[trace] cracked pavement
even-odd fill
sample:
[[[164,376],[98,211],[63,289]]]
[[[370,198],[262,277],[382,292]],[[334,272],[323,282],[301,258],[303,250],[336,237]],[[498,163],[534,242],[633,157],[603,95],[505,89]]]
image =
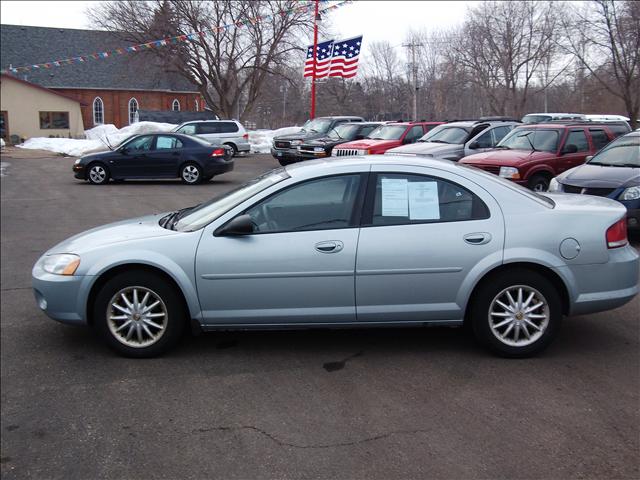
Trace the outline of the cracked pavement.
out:
[[[172,354],[152,360],[133,360],[116,357],[88,329],[65,326],[52,321],[38,310],[29,287],[31,266],[45,249],[77,232],[112,221],[158,211],[174,210],[207,199],[277,165],[269,155],[239,157],[234,171],[198,187],[185,186],[176,181],[132,182],[96,187],[72,179],[72,158],[6,149],[1,160],[12,164],[1,180],[1,445],[0,467],[3,479],[44,478],[152,478],[165,479],[342,478],[346,479],[449,478],[623,479],[640,477],[640,351],[640,299],[614,311],[566,319],[555,343],[539,358],[509,361],[488,355],[464,330],[452,328],[261,332],[229,332],[186,338]]]

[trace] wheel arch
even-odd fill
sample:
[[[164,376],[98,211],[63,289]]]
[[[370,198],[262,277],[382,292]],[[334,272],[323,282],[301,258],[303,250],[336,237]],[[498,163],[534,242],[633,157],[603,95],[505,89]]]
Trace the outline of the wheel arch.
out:
[[[236,153],[238,152],[238,148],[235,142],[229,141],[225,142],[223,142],[223,145],[226,145],[232,147],[234,151],[234,153]]]
[[[549,167],[545,165],[540,165],[530,169],[527,173],[527,175],[523,180],[529,181],[536,175],[541,175],[545,176],[549,178],[549,180],[556,175],[554,171]]]
[[[182,287],[174,277],[164,270],[157,266],[144,263],[123,263],[111,267],[99,274],[91,286],[86,300],[85,309],[87,321],[89,325],[94,325],[93,310],[93,305],[100,289],[110,280],[121,273],[135,271],[142,271],[154,274],[160,276],[172,286],[178,293],[181,300],[182,307],[186,317],[193,327],[193,321],[194,313],[190,307],[188,300]]]
[[[518,261],[504,264],[495,267],[487,272],[477,281],[472,290],[465,308],[464,320],[467,322],[469,318],[478,292],[480,288],[484,283],[489,282],[495,277],[510,271],[519,271],[526,270],[535,272],[543,276],[551,282],[560,295],[562,306],[562,312],[565,316],[569,314],[571,305],[569,291],[563,279],[552,269],[547,266],[538,263]]]
[[[109,176],[109,177],[113,178],[112,175],[112,171],[109,167],[103,160],[98,159],[90,161],[86,166],[85,171],[85,180],[89,180],[89,173],[92,167],[93,166],[97,164],[102,166],[106,171]]]

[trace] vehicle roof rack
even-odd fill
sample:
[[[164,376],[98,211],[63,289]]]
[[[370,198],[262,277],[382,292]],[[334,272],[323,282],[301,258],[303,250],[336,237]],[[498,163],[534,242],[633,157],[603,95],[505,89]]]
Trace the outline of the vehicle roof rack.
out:
[[[621,125],[628,124],[628,122],[621,120],[593,120],[587,119],[581,120],[573,119],[569,119],[563,120],[559,119],[540,123],[530,124],[531,125],[542,125],[546,124],[575,125],[585,125],[608,124],[617,124]]]
[[[481,116],[483,117],[479,117],[478,121],[481,122],[498,121],[513,122],[517,122],[521,123],[521,120],[513,117],[503,116]]]
[[[449,119],[444,120],[445,123],[462,122],[476,122],[479,120],[476,118],[462,118],[458,119],[453,119],[449,120]]]

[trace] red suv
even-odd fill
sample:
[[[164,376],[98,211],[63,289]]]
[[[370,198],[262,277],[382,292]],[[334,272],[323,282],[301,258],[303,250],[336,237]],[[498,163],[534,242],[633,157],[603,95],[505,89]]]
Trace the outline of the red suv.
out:
[[[413,143],[423,136],[431,129],[443,123],[444,122],[392,122],[380,126],[371,132],[365,139],[353,141],[341,144],[333,149],[333,156],[340,156],[363,155],[372,154],[383,154],[389,149],[402,145]]]
[[[546,191],[552,178],[567,170],[584,163],[586,157],[594,154],[617,136],[631,131],[627,123],[599,123],[565,122],[560,124],[549,123],[517,127],[504,137],[494,150],[465,157],[459,162],[482,169],[508,179],[537,191]]]

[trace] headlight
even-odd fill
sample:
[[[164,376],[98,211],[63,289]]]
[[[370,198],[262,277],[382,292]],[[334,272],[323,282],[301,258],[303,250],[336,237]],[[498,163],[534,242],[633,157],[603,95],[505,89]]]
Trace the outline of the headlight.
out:
[[[322,147],[314,147],[314,152],[317,153],[324,153],[325,151],[326,150]]]
[[[290,143],[291,146],[296,146],[302,144],[302,140],[292,140]]]
[[[80,258],[78,255],[70,254],[56,254],[52,255],[48,255],[43,258],[41,265],[46,272],[59,275],[73,275],[77,269],[80,263]]]
[[[76,165],[80,163],[82,159],[80,158],[79,158],[75,160],[74,164]]]
[[[620,199],[618,200],[635,200],[640,199],[640,186],[635,186],[627,188],[626,188],[618,198]]]
[[[520,179],[520,175],[518,169],[514,167],[506,167],[502,166],[504,167],[500,167],[499,174],[499,176],[505,178],[514,180],[516,179]]]
[[[549,192],[557,192],[561,191],[561,187],[559,182],[558,182],[556,178],[552,178],[549,184],[548,191]]]

